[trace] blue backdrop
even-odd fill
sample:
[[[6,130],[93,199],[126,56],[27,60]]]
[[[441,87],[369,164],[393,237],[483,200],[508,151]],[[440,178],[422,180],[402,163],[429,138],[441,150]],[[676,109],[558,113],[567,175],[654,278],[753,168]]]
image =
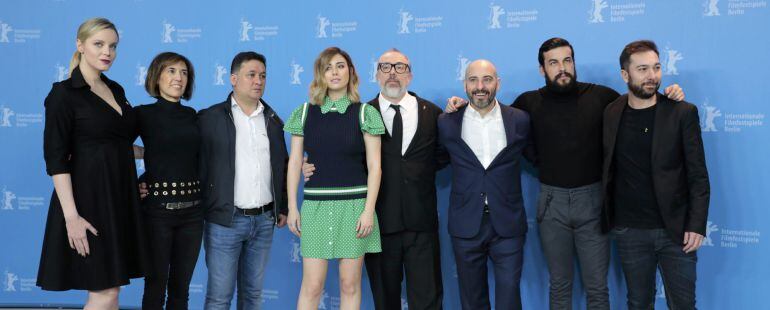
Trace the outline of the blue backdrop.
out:
[[[522,92],[540,87],[545,83],[538,73],[537,50],[542,41],[555,35],[569,39],[575,48],[577,70],[580,81],[604,84],[625,93],[617,59],[624,44],[643,37],[658,42],[664,67],[663,84],[680,83],[689,101],[699,106],[712,189],[707,241],[699,253],[697,292],[698,306],[703,309],[770,309],[762,299],[770,290],[767,241],[763,243],[764,222],[770,215],[766,197],[770,172],[765,163],[770,156],[766,119],[770,63],[766,60],[770,46],[770,13],[764,0],[663,1],[659,0],[520,0],[447,2],[443,1],[258,1],[236,0],[218,2],[126,0],[117,1],[19,0],[0,2],[0,242],[0,303],[83,303],[84,292],[44,292],[34,286],[52,182],[45,172],[42,155],[43,101],[53,82],[65,79],[78,25],[91,16],[105,16],[118,26],[121,38],[117,60],[107,75],[122,84],[133,106],[154,101],[142,89],[148,64],[158,52],[175,51],[190,57],[198,74],[193,100],[185,103],[199,109],[224,100],[231,89],[227,74],[232,57],[239,51],[254,50],[267,55],[268,82],[265,98],[285,120],[294,107],[306,100],[315,56],[324,48],[336,44],[351,53],[362,81],[361,94],[367,101],[379,91],[374,79],[375,61],[381,52],[395,46],[410,56],[414,74],[411,90],[443,107],[446,97],[463,94],[462,73],[469,60],[486,57],[497,65],[503,81],[497,97],[507,104]],[[265,309],[293,309],[302,279],[298,239],[282,228],[276,232],[265,282]],[[522,292],[525,309],[547,309],[548,276],[533,219],[537,182],[531,174],[523,174],[530,229],[526,242]],[[449,171],[442,171],[438,185],[446,309],[459,309],[457,278],[446,228],[446,212]],[[206,270],[202,254],[190,288],[191,309],[201,309],[206,287]],[[625,288],[615,254],[609,278],[612,308],[625,308]],[[340,306],[336,267],[330,269],[321,309],[336,309]],[[143,287],[143,280],[136,280],[122,290],[121,305],[139,306]],[[364,308],[372,308],[368,282],[364,280]],[[658,282],[657,306],[664,307],[662,285]],[[583,309],[584,300],[576,300],[576,309]],[[579,284],[573,289],[579,297],[583,292]]]

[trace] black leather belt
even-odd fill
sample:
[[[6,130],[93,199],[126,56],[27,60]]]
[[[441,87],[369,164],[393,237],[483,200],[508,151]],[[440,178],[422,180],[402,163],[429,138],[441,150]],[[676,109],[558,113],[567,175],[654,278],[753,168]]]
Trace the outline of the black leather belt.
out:
[[[274,209],[274,204],[275,203],[271,202],[267,204],[259,207],[254,208],[244,209],[237,207],[235,207],[236,212],[245,216],[255,216],[263,214]]]
[[[196,201],[181,202],[161,203],[161,206],[168,210],[174,210],[185,209],[191,207],[197,206],[200,204],[200,200],[194,200]]]

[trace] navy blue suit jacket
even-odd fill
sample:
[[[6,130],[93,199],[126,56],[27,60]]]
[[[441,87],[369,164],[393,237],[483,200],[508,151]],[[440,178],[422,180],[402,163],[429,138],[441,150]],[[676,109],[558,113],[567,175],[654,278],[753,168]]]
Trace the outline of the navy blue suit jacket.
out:
[[[449,154],[453,173],[448,219],[449,234],[454,237],[467,238],[474,237],[479,231],[482,219],[485,199],[488,199],[491,223],[496,233],[503,237],[524,236],[527,231],[526,215],[523,204],[521,185],[521,169],[522,151],[530,144],[529,136],[530,126],[528,114],[520,109],[498,104],[500,107],[506,135],[507,145],[493,160],[486,170],[471,149],[462,138],[462,130],[463,118],[466,106],[454,113],[445,113],[440,116],[438,122],[440,142]]]

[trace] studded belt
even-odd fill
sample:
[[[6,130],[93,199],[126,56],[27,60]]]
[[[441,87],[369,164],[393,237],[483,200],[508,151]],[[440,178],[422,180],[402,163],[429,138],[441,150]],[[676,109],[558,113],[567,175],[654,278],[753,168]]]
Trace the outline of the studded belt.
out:
[[[152,196],[182,196],[194,194],[201,192],[199,186],[200,186],[199,181],[184,181],[180,182],[176,181],[175,182],[163,181],[158,181],[147,184]]]

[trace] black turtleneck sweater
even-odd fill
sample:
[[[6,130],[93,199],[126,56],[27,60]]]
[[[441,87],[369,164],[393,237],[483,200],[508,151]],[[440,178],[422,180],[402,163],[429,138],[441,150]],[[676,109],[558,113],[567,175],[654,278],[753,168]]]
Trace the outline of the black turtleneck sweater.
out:
[[[192,201],[200,199],[198,179],[198,157],[200,141],[200,136],[198,131],[196,111],[190,107],[184,106],[177,102],[172,102],[159,98],[156,103],[136,107],[138,135],[142,138],[145,149],[144,157],[145,167],[144,181],[149,186],[149,194],[144,201],[154,203]]]
[[[540,181],[545,184],[558,187],[571,188],[592,184],[601,180],[602,164],[602,122],[604,108],[619,97],[618,93],[607,87],[594,84],[578,82],[574,90],[563,93],[556,93],[545,87],[521,94],[512,105],[529,113],[536,153]]]

